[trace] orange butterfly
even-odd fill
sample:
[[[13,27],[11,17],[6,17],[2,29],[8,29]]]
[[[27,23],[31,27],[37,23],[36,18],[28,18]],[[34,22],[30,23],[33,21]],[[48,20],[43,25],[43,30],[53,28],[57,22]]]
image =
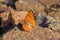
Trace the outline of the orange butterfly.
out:
[[[32,27],[35,27],[36,25],[36,23],[34,19],[33,12],[32,11],[28,11],[28,12],[24,20],[17,20],[24,26],[22,26],[25,31],[30,31]]]

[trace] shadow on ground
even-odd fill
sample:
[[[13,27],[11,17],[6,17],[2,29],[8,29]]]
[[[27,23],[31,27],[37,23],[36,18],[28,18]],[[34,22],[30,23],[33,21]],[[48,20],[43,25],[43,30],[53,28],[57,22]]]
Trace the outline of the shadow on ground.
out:
[[[8,17],[8,20],[6,21],[2,21],[2,18],[0,16],[0,35],[3,35],[9,31],[10,31],[15,27],[17,26],[17,28],[23,31],[22,26],[23,25],[19,23],[18,25],[15,25],[14,19],[12,18],[12,14],[10,13]]]

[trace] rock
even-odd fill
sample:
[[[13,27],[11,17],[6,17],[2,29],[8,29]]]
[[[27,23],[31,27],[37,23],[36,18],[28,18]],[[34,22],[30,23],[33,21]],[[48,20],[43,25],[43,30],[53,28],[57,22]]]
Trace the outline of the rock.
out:
[[[17,10],[22,10],[20,11],[26,10],[24,11],[28,10],[32,10],[35,14],[33,15],[38,15],[36,14],[41,13],[42,15],[46,15],[45,11],[44,10],[44,6],[39,3],[38,1],[34,0],[20,0],[16,2],[15,5]]]
[[[0,16],[1,18],[2,16],[3,21],[7,21],[10,13],[12,14],[12,18],[13,18],[16,24],[18,23],[18,21],[17,23],[18,19],[24,19],[28,12],[29,11],[16,11],[12,8],[10,7],[6,7],[2,6],[0,9],[2,10],[0,11],[5,11],[1,13]],[[17,16],[17,20],[16,18]],[[3,7],[3,8],[2,9],[2,7]]]
[[[60,1],[59,3],[60,0],[16,0],[18,1],[14,0],[0,0],[0,24],[1,22],[0,28],[2,24],[3,36],[3,40],[9,40],[7,39],[12,40],[60,40]],[[37,23],[36,27],[31,29],[31,31],[29,32],[23,31],[20,24],[20,27],[19,25],[15,25],[19,23],[18,19],[24,20],[25,17],[28,12],[28,11],[32,10],[34,14],[34,17]]]
[[[60,32],[60,25],[59,27],[60,23],[60,15],[59,17],[60,13],[60,7],[57,11],[56,9],[56,13],[55,11],[50,12],[47,17],[48,21],[49,23],[50,21],[49,28],[51,29],[55,31],[56,31]]]
[[[24,20],[28,12],[29,11],[16,11],[11,14],[14,16],[12,16],[15,22],[15,24],[18,24],[20,22],[17,20],[21,19],[19,20]]]
[[[5,12],[0,14],[3,20],[4,21],[8,20],[9,12]]]
[[[0,8],[7,8],[7,5],[5,5],[1,3],[0,4]]]
[[[59,8],[58,11],[57,9],[55,13],[55,11],[50,12],[47,16],[42,16],[40,13],[37,17],[36,15],[36,19],[37,25],[44,27],[46,27],[47,29],[47,26],[50,30],[51,29],[55,31],[60,32],[60,25],[59,27],[60,23],[60,18],[59,14],[60,16],[59,12],[60,14]]]
[[[52,22],[49,26],[49,28],[55,31],[60,32],[60,25],[59,27],[60,23],[56,22]]]
[[[0,0],[0,2],[6,2],[8,0]]]
[[[15,28],[5,34],[4,33],[3,40],[8,40],[6,39],[13,40],[59,40],[60,36],[60,34],[56,32],[57,33],[53,33],[51,30],[42,28],[40,27],[33,28],[30,32],[26,32],[19,30],[16,26]],[[33,31],[33,29],[34,29],[34,30]],[[7,35],[8,35],[8,36],[7,37]]]
[[[39,13],[36,17],[36,21],[37,25],[41,26],[47,23],[48,20],[47,17],[40,14]]]
[[[16,9],[15,6],[15,2],[18,0],[0,0],[0,3],[5,4],[8,6],[13,7],[11,8]]]
[[[49,21],[49,19],[54,19],[54,21],[59,22],[60,22],[60,15],[59,17],[60,13],[60,8],[57,10],[55,11],[57,12],[53,11],[47,14],[49,15],[47,17]]]
[[[45,6],[47,7],[45,8],[49,8],[53,5],[55,5],[59,3],[59,0],[37,0],[40,1],[41,4]]]

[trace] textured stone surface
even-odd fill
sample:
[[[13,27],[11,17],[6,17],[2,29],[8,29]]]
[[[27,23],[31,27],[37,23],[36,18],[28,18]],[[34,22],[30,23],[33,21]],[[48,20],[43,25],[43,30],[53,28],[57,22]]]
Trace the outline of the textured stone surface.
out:
[[[36,14],[35,15],[38,13],[41,13],[42,15],[46,15],[45,11],[44,10],[44,6],[37,1],[35,0],[20,0],[15,3],[17,11],[18,10],[34,10],[32,11]]]
[[[0,0],[0,2],[6,2],[8,0]]]
[[[55,5],[59,3],[59,0],[37,0],[41,2],[40,3],[48,8],[53,5]]]
[[[18,1],[14,0],[0,0],[0,18],[2,18],[3,20],[2,19],[3,23],[1,23],[1,19],[0,20],[1,25],[0,26],[1,27],[3,28],[3,40],[60,40],[60,1],[59,3],[60,0],[16,0]],[[20,26],[22,25],[15,25],[15,23],[20,23],[17,21],[16,20],[20,18],[18,15],[20,15],[21,17],[21,19],[24,19],[24,15],[30,10],[32,10],[34,14],[34,18],[35,18],[37,24],[36,28],[32,28],[32,30],[30,32],[22,31],[22,28]],[[17,16],[18,17],[13,17],[15,16],[17,15]],[[24,14],[23,16],[21,15]]]
[[[39,27],[34,28],[34,31],[33,28],[30,32],[26,32],[22,31],[15,27],[14,29],[8,32],[3,36],[3,40],[8,40],[6,39],[13,40],[59,40],[60,36],[60,34],[58,33],[53,33],[51,30],[47,29],[46,29]],[[8,36],[7,37],[7,35],[8,35]]]

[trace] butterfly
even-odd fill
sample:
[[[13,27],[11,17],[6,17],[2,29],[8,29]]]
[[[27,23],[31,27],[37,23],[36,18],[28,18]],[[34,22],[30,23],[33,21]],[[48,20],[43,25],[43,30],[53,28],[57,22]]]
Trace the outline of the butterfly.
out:
[[[33,11],[28,11],[27,15],[25,16],[24,20],[17,20],[22,24],[22,28],[26,31],[30,31],[32,29],[30,28],[36,27],[36,22],[34,18]]]

